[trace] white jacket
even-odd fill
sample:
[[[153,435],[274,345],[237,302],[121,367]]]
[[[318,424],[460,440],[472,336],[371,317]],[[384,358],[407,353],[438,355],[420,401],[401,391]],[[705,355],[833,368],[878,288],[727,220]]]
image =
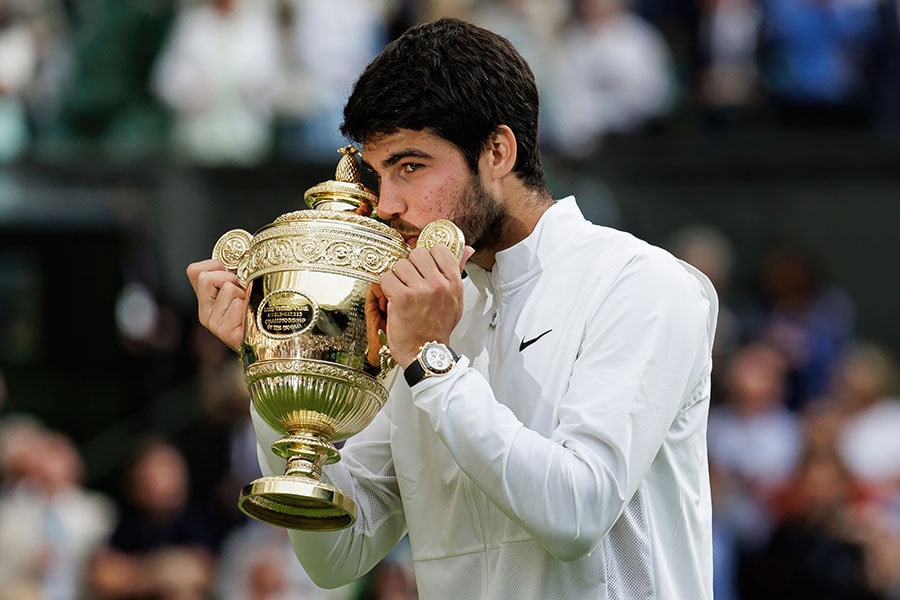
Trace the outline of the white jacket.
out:
[[[696,270],[634,236],[586,222],[571,197],[548,209],[529,238],[499,254],[492,272],[468,265],[464,314],[450,341],[461,359],[449,375],[420,382],[412,391],[400,377],[386,406],[369,427],[346,443],[340,463],[325,468],[329,479],[358,503],[355,526],[335,533],[289,532],[299,559],[319,585],[337,586],[362,575],[376,564],[408,530],[419,593],[422,599],[712,599],[711,505],[707,465],[706,436],[712,344],[717,312],[716,294],[707,279]],[[264,472],[281,474],[284,465],[268,448],[277,437],[254,414]]]

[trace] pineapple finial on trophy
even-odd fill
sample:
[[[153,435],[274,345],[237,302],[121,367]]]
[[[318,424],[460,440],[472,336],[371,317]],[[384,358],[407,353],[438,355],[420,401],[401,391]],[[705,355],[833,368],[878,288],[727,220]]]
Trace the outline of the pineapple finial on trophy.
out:
[[[339,161],[335,173],[335,180],[340,182],[355,183],[359,183],[361,178],[359,166],[356,157],[359,151],[355,146],[349,145],[337,150],[344,156]]]
[[[356,147],[349,145],[337,150],[343,155],[336,168],[334,180],[326,181],[306,190],[304,197],[308,207],[318,210],[332,210],[346,212],[351,212],[364,216],[371,216],[377,203],[377,195],[362,184],[357,156],[360,152]]]

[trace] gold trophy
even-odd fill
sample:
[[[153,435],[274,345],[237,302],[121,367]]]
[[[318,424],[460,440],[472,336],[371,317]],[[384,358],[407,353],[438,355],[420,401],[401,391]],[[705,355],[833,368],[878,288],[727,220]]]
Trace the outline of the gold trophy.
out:
[[[252,518],[284,528],[325,531],[344,528],[355,522],[356,504],[337,488],[321,480],[322,467],[341,458],[334,444],[363,430],[383,407],[396,374],[384,333],[366,319],[365,305],[368,291],[396,261],[409,255],[410,248],[398,233],[370,216],[377,202],[376,194],[361,184],[355,147],[340,148],[342,155],[334,178],[306,190],[305,200],[310,209],[286,213],[253,234],[240,229],[229,231],[216,242],[212,255],[236,275],[248,293],[241,353],[245,382],[259,416],[283,437],[273,444],[272,451],[287,461],[284,475],[259,478],[242,488],[238,508]],[[438,220],[423,228],[418,245],[429,248],[443,242],[460,257],[464,243],[462,233],[451,221]]]

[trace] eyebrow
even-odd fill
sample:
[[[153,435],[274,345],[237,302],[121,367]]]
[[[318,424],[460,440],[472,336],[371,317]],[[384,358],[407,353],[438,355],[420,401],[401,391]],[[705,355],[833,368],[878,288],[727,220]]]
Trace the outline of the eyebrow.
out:
[[[389,168],[405,158],[409,158],[434,159],[433,155],[414,148],[409,148],[395,151],[380,163],[383,168]],[[376,172],[372,165],[363,158],[361,158],[362,164],[368,169],[373,172]]]

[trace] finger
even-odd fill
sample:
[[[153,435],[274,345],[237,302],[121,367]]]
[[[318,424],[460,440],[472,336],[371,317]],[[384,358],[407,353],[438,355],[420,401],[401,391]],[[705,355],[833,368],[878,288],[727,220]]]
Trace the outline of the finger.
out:
[[[389,275],[403,282],[407,281],[414,275],[418,276],[418,271],[407,256],[407,258],[402,258],[395,263],[388,274]]]
[[[368,286],[367,293],[367,304],[378,303],[379,299],[384,296],[383,290],[382,290],[380,284],[373,283]]]
[[[434,246],[430,251],[436,267],[445,278],[454,281],[460,278],[461,267],[461,263],[450,249],[442,244]],[[466,254],[464,249],[463,255]]]
[[[373,283],[368,286],[365,310],[367,342],[368,340],[366,355],[369,366],[380,368],[381,362],[381,351],[384,333],[387,329],[386,300],[384,293],[380,285]]]
[[[225,271],[225,267],[220,261],[213,259],[209,259],[189,264],[186,269],[186,272],[192,286],[196,292],[198,288],[198,281],[201,274],[205,272],[216,271]]]
[[[379,280],[379,286],[382,295],[385,299],[390,295],[389,291],[391,287],[396,285],[399,283],[399,279],[396,273],[397,263],[395,263],[390,270],[383,273],[382,274]]]
[[[211,303],[205,315],[200,311],[200,319],[201,323],[234,350],[238,350],[242,341],[243,331],[243,320],[245,312],[246,294],[244,288],[227,282],[219,291],[215,301]]]
[[[195,293],[200,303],[214,301],[223,287],[229,284],[242,290],[243,289],[235,275],[225,270],[218,270],[216,271],[206,271],[200,272],[196,279]]]
[[[223,317],[223,324],[219,328],[220,333],[219,337],[226,345],[236,352],[240,353],[240,347],[243,340],[243,319],[246,309],[245,301],[235,297],[230,303],[228,309]]]
[[[203,325],[208,326],[222,323],[234,303],[238,302],[242,304],[245,298],[245,290],[232,282],[225,282],[220,287],[208,286],[213,292],[205,294],[201,299],[198,306],[199,317]],[[205,277],[200,277],[202,282]]]
[[[390,271],[382,276],[381,285],[387,295],[395,287],[398,282],[404,285],[409,285],[422,278],[422,274],[409,258],[406,258],[396,261]]]
[[[453,281],[459,278],[460,266],[451,250],[443,244],[438,244],[429,249],[419,247],[412,250],[407,258],[399,260],[395,263],[390,272],[383,274],[381,283],[386,295],[390,296],[392,292],[398,290],[395,286],[399,283],[407,287],[414,287],[425,280],[436,280],[440,278]],[[473,250],[467,254],[471,256]]]
[[[384,292],[380,285],[372,283],[368,288],[366,302],[366,311],[373,310],[381,312],[383,314],[385,312],[387,300]]]
[[[415,268],[420,279],[431,279],[443,276],[443,269],[439,266],[442,259],[446,259],[446,255],[450,256],[454,269],[458,268],[455,266],[456,260],[447,247],[442,244],[436,245],[431,249],[419,248],[413,249],[409,255],[409,261]]]

